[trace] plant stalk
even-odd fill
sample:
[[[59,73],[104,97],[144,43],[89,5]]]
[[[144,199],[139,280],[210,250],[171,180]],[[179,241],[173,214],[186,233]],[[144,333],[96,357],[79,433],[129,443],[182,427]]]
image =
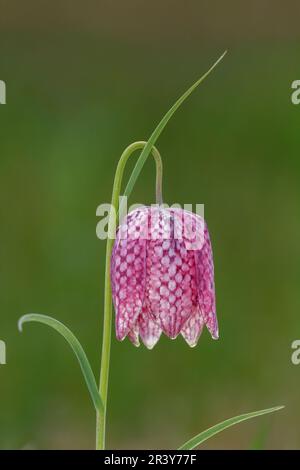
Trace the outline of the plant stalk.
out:
[[[99,391],[100,396],[103,404],[103,410],[97,411],[96,424],[96,450],[105,450],[106,419],[107,409],[108,387],[110,358],[112,317],[112,298],[110,276],[111,257],[115,237],[117,217],[120,212],[119,203],[119,199],[121,192],[123,174],[127,162],[130,156],[137,150],[142,149],[146,146],[147,142],[141,141],[131,144],[125,149],[120,158],[115,175],[108,226],[108,235],[106,247],[105,282],[104,297],[104,313],[103,332]],[[151,150],[156,164],[156,204],[162,204],[162,161],[158,150],[153,146]]]

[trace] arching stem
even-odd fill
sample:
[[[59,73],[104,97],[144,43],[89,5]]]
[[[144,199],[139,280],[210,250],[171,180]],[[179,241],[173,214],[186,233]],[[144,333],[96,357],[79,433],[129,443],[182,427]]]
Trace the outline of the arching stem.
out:
[[[97,412],[96,425],[96,449],[101,450],[105,449],[105,441],[106,419],[107,405],[108,387],[110,356],[112,320],[112,300],[110,276],[110,264],[115,232],[117,215],[119,212],[119,198],[121,194],[122,182],[123,175],[126,164],[130,156],[137,150],[142,149],[146,146],[147,142],[141,141],[130,144],[123,152],[119,161],[115,175],[111,203],[112,209],[109,216],[108,238],[106,248],[105,284],[104,299],[104,316],[103,329],[102,350],[99,391],[103,404],[103,411]],[[151,151],[156,163],[156,204],[162,204],[162,174],[163,170],[161,157],[157,149],[153,146]]]
[[[152,133],[147,142],[136,142],[127,147],[121,157],[117,169],[114,182],[112,198],[112,205],[115,211],[111,211],[109,219],[109,234],[107,242],[106,253],[105,288],[104,322],[103,333],[102,355],[100,377],[100,393],[104,408],[103,412],[98,413],[97,418],[96,449],[104,449],[105,443],[105,429],[107,402],[107,397],[109,368],[112,316],[112,301],[110,279],[110,262],[113,244],[113,237],[110,236],[114,231],[116,224],[116,214],[118,214],[120,208],[118,206],[123,174],[126,163],[131,154],[138,149],[142,150],[124,192],[124,196],[129,196],[144,164],[150,152],[152,152],[156,162],[157,177],[156,182],[156,202],[162,205],[162,165],[160,156],[154,145],[163,130],[175,112],[182,104],[213,70],[226,54],[226,50],[203,76],[198,79],[172,106],[163,117]]]

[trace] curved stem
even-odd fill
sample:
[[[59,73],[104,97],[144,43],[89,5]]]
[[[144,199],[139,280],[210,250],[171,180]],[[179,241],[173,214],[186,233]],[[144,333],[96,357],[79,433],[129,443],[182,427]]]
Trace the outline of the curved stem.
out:
[[[103,403],[103,409],[97,413],[96,432],[96,449],[101,450],[105,449],[105,434],[106,422],[107,400],[109,371],[111,338],[112,318],[112,299],[110,277],[110,266],[112,250],[113,246],[117,215],[119,211],[119,197],[121,193],[122,181],[124,170],[129,157],[137,150],[142,149],[146,146],[147,142],[140,141],[131,144],[123,152],[119,161],[115,175],[112,196],[111,206],[112,206],[109,218],[108,231],[108,236],[106,248],[105,286],[103,335],[100,377],[99,391],[101,399]],[[156,166],[156,200],[157,204],[162,204],[162,161],[158,151],[153,145],[152,150],[152,154],[155,160]]]
[[[148,142],[136,142],[127,147],[121,157],[117,169],[114,182],[112,198],[112,207],[115,211],[111,210],[109,220],[109,230],[106,251],[105,292],[104,319],[103,333],[102,356],[100,376],[100,383],[99,390],[104,407],[104,411],[97,414],[97,426],[96,449],[104,449],[105,443],[105,426],[107,402],[108,379],[109,369],[110,350],[112,315],[112,301],[110,279],[110,261],[113,244],[112,229],[115,228],[116,220],[116,213],[118,213],[118,205],[123,173],[127,161],[129,157],[135,150],[142,149],[141,153],[125,189],[124,194],[127,198],[129,196],[141,170],[150,152],[152,152],[156,162],[157,175],[156,186],[156,195],[158,204],[162,204],[162,166],[160,156],[154,145],[166,125],[176,111],[191,94],[205,79],[223,58],[226,53],[226,50],[206,73],[195,82],[174,104],[163,117],[149,138]]]

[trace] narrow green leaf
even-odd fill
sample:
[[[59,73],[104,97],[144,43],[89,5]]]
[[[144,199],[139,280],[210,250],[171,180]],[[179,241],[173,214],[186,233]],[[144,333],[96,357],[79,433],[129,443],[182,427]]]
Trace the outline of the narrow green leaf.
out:
[[[64,337],[71,347],[77,358],[79,363],[86,383],[97,412],[103,410],[103,406],[97,387],[94,375],[87,357],[80,343],[73,333],[63,324],[57,320],[49,316],[33,313],[22,316],[19,320],[18,325],[19,331],[22,331],[23,324],[27,322],[37,322],[42,323],[51,327],[61,334]]]
[[[152,148],[155,143],[168,122],[176,111],[180,106],[188,97],[205,79],[212,71],[223,58],[227,52],[226,50],[211,67],[208,71],[193,84],[175,103],[164,116],[151,135],[146,145],[142,151],[140,156],[134,168],[124,192],[124,196],[129,197],[132,190],[140,173],[145,162],[150,153]]]
[[[191,439],[181,446],[178,450],[190,450],[194,449],[199,446],[199,445],[213,436],[230,427],[243,421],[253,418],[280,410],[284,408],[284,406],[278,406],[272,408],[244,414],[228,419],[208,429],[197,435]]]

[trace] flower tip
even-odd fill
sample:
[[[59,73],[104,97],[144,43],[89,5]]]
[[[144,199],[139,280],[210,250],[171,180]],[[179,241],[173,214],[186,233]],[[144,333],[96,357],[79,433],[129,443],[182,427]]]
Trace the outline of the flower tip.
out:
[[[207,328],[210,334],[212,339],[214,340],[218,340],[219,338],[219,329],[217,323],[216,325],[206,324]]]
[[[124,341],[124,340],[126,336],[126,335],[121,334],[118,332],[116,332],[116,336],[117,340],[121,342]]]
[[[198,339],[194,338],[188,337],[190,336],[183,333],[185,332],[181,332],[181,334],[187,345],[191,348],[195,348],[197,346],[199,337]]]
[[[122,342],[129,333],[130,335],[130,332],[124,328],[122,324],[120,324],[120,322],[118,318],[117,317],[116,324],[116,336],[117,340]]]
[[[132,330],[128,333],[128,337],[131,342],[135,347],[139,347],[140,345],[139,336],[138,331],[134,330]]]
[[[157,343],[159,339],[159,337],[149,337],[146,339],[144,338],[143,340],[144,344],[148,350],[152,350]]]

